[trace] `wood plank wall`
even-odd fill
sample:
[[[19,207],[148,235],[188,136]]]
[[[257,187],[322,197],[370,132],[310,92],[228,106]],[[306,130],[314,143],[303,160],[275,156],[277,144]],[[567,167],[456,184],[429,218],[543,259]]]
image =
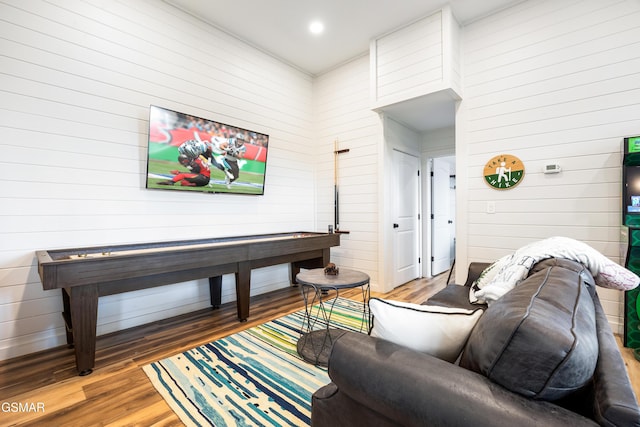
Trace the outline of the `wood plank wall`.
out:
[[[378,255],[379,223],[380,161],[382,141],[382,125],[377,113],[371,111],[369,93],[369,62],[368,55],[354,60],[334,70],[315,78],[314,85],[314,143],[318,150],[316,179],[318,208],[317,228],[326,230],[329,224],[333,224],[334,214],[333,172],[334,168],[334,141],[338,141],[339,149],[349,149],[348,153],[340,154],[338,161],[338,176],[340,195],[340,217],[341,229],[351,233],[342,235],[340,247],[332,251],[332,261],[340,266],[360,269],[370,275],[373,288],[377,286],[380,264]]]
[[[419,94],[428,93],[429,88],[442,83],[444,77],[443,72],[443,42],[442,11],[437,11],[431,15],[420,19],[415,22],[372,41],[371,52],[375,56],[371,70],[373,101],[376,105],[385,105],[411,98]]]
[[[623,137],[640,133],[640,3],[636,1],[594,0],[568,1],[526,1],[465,27],[463,37],[464,91],[456,125],[457,152],[468,154],[462,161],[465,168],[458,173],[459,196],[465,227],[458,235],[460,262],[493,260],[531,241],[556,235],[562,235],[585,241],[614,261],[622,262],[619,251],[619,230],[621,222],[621,145]],[[507,191],[494,191],[483,180],[482,168],[490,158],[503,153],[514,154],[524,162],[526,169],[524,181],[517,188]],[[601,290],[600,294],[612,325],[621,328],[622,292]],[[559,164],[563,171],[555,176],[541,173],[546,164]],[[488,201],[495,202],[495,214],[487,214]]]
[[[314,147],[312,143],[312,77],[159,0],[114,1],[90,0],[8,0],[0,2],[0,205],[0,360],[65,343],[60,292],[41,290],[34,250],[71,247],[306,230],[315,231]],[[148,112],[150,103],[271,135],[264,196],[188,194],[145,189]],[[202,280],[102,298],[99,305],[98,334],[102,334],[208,306],[207,280]],[[285,265],[254,271],[253,294],[288,286],[288,270]],[[223,282],[223,302],[235,300],[235,291],[229,277]]]
[[[59,292],[42,292],[33,251],[38,249],[312,229],[323,232],[333,221],[333,141],[351,152],[340,157],[341,227],[349,231],[332,259],[340,265],[369,271],[373,284],[382,278],[380,206],[384,203],[384,146],[381,119],[371,111],[368,56],[363,56],[315,79],[158,0],[127,2],[92,0],[3,0],[0,4],[0,176],[0,360],[64,343]],[[559,234],[583,240],[618,262],[618,229],[620,222],[620,138],[640,132],[640,30],[640,6],[636,0],[568,0],[564,1],[527,1],[461,28],[463,99],[457,111],[456,134],[458,204],[457,263],[488,261],[533,240]],[[155,104],[271,134],[265,196],[257,197],[163,193],[144,189],[148,104]],[[99,310],[99,333],[110,332],[208,305],[208,294],[203,280],[101,299]],[[481,169],[490,157],[505,152],[519,156],[528,168],[524,183],[510,192],[496,192],[482,182]],[[288,270],[281,266],[254,272],[254,293],[286,286]],[[612,325],[620,325],[621,293],[600,292]],[[558,162],[564,170],[560,175],[542,175],[543,165]],[[229,279],[224,279],[223,302],[236,299]],[[486,214],[487,201],[495,202],[496,214]]]

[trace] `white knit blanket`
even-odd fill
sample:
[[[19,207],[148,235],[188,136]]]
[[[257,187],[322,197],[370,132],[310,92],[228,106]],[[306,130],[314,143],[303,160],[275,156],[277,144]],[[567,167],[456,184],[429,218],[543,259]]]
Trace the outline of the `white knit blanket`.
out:
[[[640,279],[636,274],[610,260],[599,252],[583,242],[564,237],[554,237],[532,243],[521,248],[512,254],[504,257],[492,264],[474,284],[470,293],[470,299],[472,303],[490,303],[498,299],[527,277],[530,269],[539,261],[552,257],[569,259],[583,264],[592,274],[598,286],[621,290],[629,290],[638,286]]]

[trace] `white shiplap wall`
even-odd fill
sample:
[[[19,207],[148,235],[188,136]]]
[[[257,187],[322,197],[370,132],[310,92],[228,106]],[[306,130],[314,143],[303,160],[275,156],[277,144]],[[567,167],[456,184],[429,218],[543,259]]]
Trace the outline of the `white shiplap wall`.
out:
[[[382,127],[379,116],[370,110],[369,85],[369,63],[367,56],[355,60],[337,69],[316,78],[314,82],[314,143],[316,147],[318,216],[317,228],[326,230],[328,225],[334,222],[334,184],[333,180],[334,162],[334,141],[339,141],[339,149],[349,149],[348,153],[340,154],[338,162],[338,176],[340,195],[340,228],[351,233],[341,235],[341,245],[332,252],[332,261],[341,267],[358,269],[366,272],[371,276],[372,287],[377,286],[379,273],[378,253],[379,215],[378,207],[380,179],[379,173],[380,161],[380,148],[382,141]]]
[[[0,195],[0,360],[65,343],[60,291],[42,291],[34,250],[45,249],[315,229],[314,149],[312,135],[312,78],[159,0],[114,1],[90,0],[7,0],[0,3]],[[270,134],[270,142],[265,194],[261,197],[164,192],[144,189],[149,104],[157,105]],[[98,313],[98,334],[105,333],[209,306],[207,279],[101,298]],[[252,295],[288,285],[288,266],[277,266],[253,271]],[[222,302],[235,300],[233,279],[225,276]]]
[[[563,235],[584,241],[615,261],[622,262],[619,253],[621,178],[621,144],[623,136],[640,134],[640,3],[636,0],[565,0],[561,1],[527,1],[465,27],[463,37],[464,98],[458,111],[457,132],[459,225],[464,224],[458,235],[458,265],[465,265],[470,261],[489,261],[532,241],[555,235]],[[484,164],[492,157],[502,153],[514,154],[525,163],[526,176],[519,186],[509,191],[495,191],[483,182],[482,172]],[[611,323],[621,325],[622,292],[599,290]],[[562,166],[562,173],[555,175],[543,175],[542,166],[553,163]],[[495,201],[496,214],[488,214],[485,209],[489,201]]]
[[[449,6],[445,4],[443,8],[393,31],[379,36],[371,41],[370,48],[371,103],[374,109],[381,110],[386,107],[412,99],[426,101],[429,96],[443,91],[455,99],[459,99],[461,90],[460,43],[460,27]]]
[[[372,41],[371,50],[373,56],[372,71],[371,69],[374,104],[386,105],[430,92],[429,87],[440,85],[444,77],[443,72],[443,42],[442,11],[437,11],[431,15]]]

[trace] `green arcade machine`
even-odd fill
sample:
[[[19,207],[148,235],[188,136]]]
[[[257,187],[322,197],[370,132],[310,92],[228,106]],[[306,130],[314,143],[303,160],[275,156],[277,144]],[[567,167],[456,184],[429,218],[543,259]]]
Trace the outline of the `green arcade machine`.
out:
[[[621,242],[626,250],[625,267],[640,276],[640,136],[624,138],[624,151],[622,177],[623,190],[622,199],[622,221]],[[625,292],[624,312],[624,346],[636,349],[640,347],[640,288]]]

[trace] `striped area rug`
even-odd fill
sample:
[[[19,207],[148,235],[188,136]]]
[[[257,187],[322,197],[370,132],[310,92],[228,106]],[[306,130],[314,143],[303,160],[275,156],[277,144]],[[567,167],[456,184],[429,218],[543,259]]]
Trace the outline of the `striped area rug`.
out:
[[[184,423],[189,426],[299,426],[310,425],[311,397],[316,390],[330,382],[326,369],[304,362],[297,353],[296,344],[299,339],[305,312],[301,310],[255,327],[142,367],[154,386]],[[361,331],[364,303],[341,298],[337,298],[331,319],[331,326],[346,330]],[[323,321],[317,321],[315,328],[327,327]],[[316,314],[317,306],[313,306],[312,314]]]

